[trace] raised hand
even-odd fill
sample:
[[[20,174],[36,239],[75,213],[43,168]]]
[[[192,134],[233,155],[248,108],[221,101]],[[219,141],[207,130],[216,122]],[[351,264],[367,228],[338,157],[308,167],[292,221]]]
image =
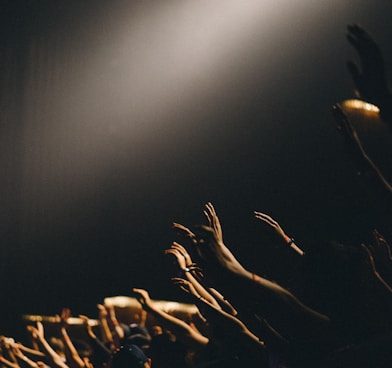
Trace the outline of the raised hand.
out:
[[[99,318],[103,318],[102,319],[107,317],[108,316],[108,312],[106,308],[103,304],[97,304],[98,311],[99,317]]]
[[[208,221],[209,227],[211,227],[216,233],[217,238],[222,242],[223,242],[223,235],[221,226],[220,221],[213,206],[211,202],[208,202],[205,206],[203,212],[206,217]]]
[[[93,331],[92,327],[89,322],[89,317],[85,315],[79,315],[79,318],[83,321],[83,325],[84,325],[88,334],[91,338],[95,339],[96,337],[95,333]]]
[[[354,157],[361,163],[361,166],[366,165],[366,168],[370,168],[371,171],[374,172],[385,188],[390,192],[392,192],[392,186],[384,176],[381,171],[373,161],[372,159],[367,153],[364,148],[356,130],[344,112],[340,104],[335,104],[332,108],[333,113],[337,124],[338,130],[342,132],[353,153]]]
[[[143,309],[147,311],[153,309],[152,303],[148,292],[147,290],[137,288],[133,288],[132,290],[135,297],[141,305]]]
[[[368,258],[371,265],[373,274],[384,287],[388,292],[392,293],[392,288],[388,283],[380,274],[377,269],[373,255],[369,247],[364,244],[361,244],[361,246],[367,253]]]
[[[34,339],[44,339],[44,327],[42,323],[43,322],[37,321],[36,324],[36,326],[28,325],[27,327],[27,331],[30,332],[30,333]]]
[[[194,228],[195,238],[195,246],[201,258],[208,264],[213,265],[225,270],[239,274],[243,273],[245,270],[239,262],[225,245],[222,240],[213,228],[202,225]]]
[[[173,242],[172,247],[174,249],[178,250],[183,257],[184,257],[185,261],[187,267],[190,267],[195,264],[193,263],[190,255],[186,249],[180,244],[176,242]]]
[[[376,242],[375,246],[373,248],[375,255],[379,258],[383,258],[386,260],[392,261],[392,254],[390,246],[383,236],[376,230],[374,230],[373,233],[374,239],[375,237]]]
[[[166,250],[165,249],[165,254],[170,254],[175,256],[179,267],[182,270],[186,269],[187,267],[192,265],[192,262],[189,255],[184,248],[186,255],[187,253],[188,257],[188,262],[182,250],[183,248],[179,243],[174,242],[170,248]],[[186,263],[190,262],[189,265]]]
[[[282,237],[286,244],[287,244],[295,251],[302,256],[304,253],[304,251],[298,247],[295,243],[293,238],[291,238],[286,234],[277,221],[276,221],[269,216],[263,213],[255,211],[254,213],[255,217],[256,218],[266,223],[274,229],[280,237]]]
[[[360,59],[360,66],[350,60],[347,65],[354,82],[357,93],[359,97],[378,106],[382,110],[387,107],[390,112],[390,108],[388,105],[391,101],[391,94],[389,90],[386,78],[385,67],[382,53],[379,47],[369,33],[358,25],[354,24],[347,27],[347,38],[350,43],[357,51]]]
[[[61,314],[59,316],[58,313],[55,317],[55,321],[58,329],[60,330],[66,327],[68,319],[71,317],[71,312],[69,308],[62,308]]]
[[[287,243],[290,241],[290,237],[285,234],[285,233],[277,221],[276,221],[269,216],[265,214],[260,212],[254,211],[255,218],[260,220],[266,223],[270,226],[276,231],[278,235],[282,237],[285,242]]]
[[[196,242],[195,238],[195,234],[187,227],[181,224],[173,222],[172,227],[176,232],[179,235],[183,238],[184,238],[190,241],[191,244],[194,244]]]

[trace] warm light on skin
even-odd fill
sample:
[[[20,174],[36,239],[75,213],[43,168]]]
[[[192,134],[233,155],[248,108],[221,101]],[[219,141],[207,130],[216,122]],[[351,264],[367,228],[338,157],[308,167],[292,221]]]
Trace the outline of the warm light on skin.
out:
[[[351,100],[346,100],[341,103],[341,104],[343,108],[348,108],[360,110],[377,113],[377,115],[380,111],[380,110],[377,106],[367,102],[361,100],[353,99],[349,99]]]
[[[167,312],[167,313],[174,312],[181,312],[196,313],[197,308],[191,304],[180,303],[172,301],[160,300],[152,300],[152,301],[156,307]],[[104,303],[112,306],[122,308],[133,307],[140,308],[140,304],[136,298],[125,296],[114,296],[112,297],[107,297],[104,299]]]
[[[22,318],[24,321],[31,322],[35,322],[52,323],[54,324],[59,323],[58,317],[54,316],[32,315],[23,315]],[[84,323],[83,319],[75,317],[71,317],[67,319],[67,324],[70,325],[83,325]],[[89,319],[87,323],[91,326],[98,326],[99,324],[98,320],[94,319]]]

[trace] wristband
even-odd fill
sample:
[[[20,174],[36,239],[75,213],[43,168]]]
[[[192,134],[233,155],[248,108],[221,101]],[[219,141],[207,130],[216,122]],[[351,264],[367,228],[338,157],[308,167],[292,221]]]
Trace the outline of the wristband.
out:
[[[294,238],[290,238],[290,240],[286,243],[290,246],[295,242]]]

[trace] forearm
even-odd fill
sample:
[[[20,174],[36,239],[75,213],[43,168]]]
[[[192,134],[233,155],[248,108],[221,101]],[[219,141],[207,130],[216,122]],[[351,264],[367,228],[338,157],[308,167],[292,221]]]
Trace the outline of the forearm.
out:
[[[198,306],[203,309],[210,327],[213,332],[216,328],[220,333],[223,333],[231,338],[224,341],[224,344],[230,344],[226,347],[236,349],[240,346],[255,352],[257,351],[261,352],[265,348],[264,341],[258,336],[249,330],[245,324],[241,320],[219,308],[217,308],[202,297],[198,297],[195,301]]]
[[[116,318],[112,318],[110,322],[113,327],[113,331],[116,336],[121,340],[124,338],[124,331],[122,327],[120,325]]]
[[[154,307],[155,306],[150,306],[146,311],[151,314],[156,318],[160,320],[163,325],[174,333],[178,339],[182,341],[185,345],[196,349],[206,345],[208,343],[208,339],[190,326],[182,320],[171,315]]]
[[[199,295],[201,296],[212,304],[219,308],[221,308],[219,304],[213,296],[205,289],[203,285],[200,284],[198,280],[194,277],[190,271],[185,271],[184,274],[187,279],[194,287]]]
[[[293,340],[319,333],[323,333],[329,329],[329,318],[311,309],[303,304],[292,294],[287,290],[276,284],[264,278],[245,270],[241,272],[237,270],[236,272],[226,272],[226,282],[221,285],[223,291],[236,305],[240,306],[245,304],[268,321],[271,325],[275,329],[286,338]],[[241,290],[240,294],[237,290]]]
[[[18,348],[26,354],[27,354],[32,357],[37,357],[35,358],[43,359],[45,356],[45,354],[38,350],[27,347],[24,345],[19,343]]]
[[[64,327],[61,331],[61,338],[64,344],[65,352],[65,353],[67,360],[68,365],[72,368],[83,368],[84,366],[84,362],[80,357],[69,336],[65,328]]]
[[[68,368],[68,365],[64,363],[60,356],[58,355],[46,340],[45,338],[41,337],[40,336],[39,341],[41,345],[45,354],[47,355],[52,363],[59,368]]]
[[[1,363],[5,366],[11,368],[20,368],[19,364],[11,361],[5,358],[1,355],[0,356],[0,363]]]
[[[99,318],[100,323],[99,323],[101,334],[102,341],[105,343],[108,343],[113,344],[113,337],[111,332],[107,321],[106,316],[104,317]]]
[[[26,356],[22,354],[21,354],[17,356],[18,360],[22,363],[20,364],[22,367],[33,368],[37,368],[39,367],[37,363]]]

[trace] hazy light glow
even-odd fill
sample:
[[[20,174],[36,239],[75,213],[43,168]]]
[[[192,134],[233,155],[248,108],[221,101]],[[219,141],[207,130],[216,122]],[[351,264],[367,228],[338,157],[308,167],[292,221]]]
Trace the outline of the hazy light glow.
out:
[[[363,110],[369,112],[379,113],[380,109],[375,105],[361,100],[353,99],[349,99],[351,100],[346,100],[342,102],[343,107],[348,108],[359,110]]]
[[[53,45],[43,45],[52,52],[51,59],[46,62],[45,88],[39,89],[41,80],[36,80],[36,70],[32,66],[26,91],[28,122],[25,133],[26,161],[24,196],[34,203],[28,206],[44,206],[40,211],[45,212],[48,205],[52,211],[67,203],[76,202],[91,192],[92,187],[109,176],[113,162],[145,167],[145,160],[152,161],[164,152],[165,145],[175,142],[177,128],[186,126],[194,132],[194,140],[198,139],[198,127],[187,125],[186,111],[197,105],[203,116],[214,113],[215,101],[228,101],[238,93],[238,82],[253,81],[255,71],[266,86],[272,82],[280,64],[287,61],[285,45],[291,45],[293,53],[304,54],[304,47],[293,46],[291,36],[296,33],[300,37],[329,20],[327,15],[334,10],[334,5],[342,7],[341,1],[333,0],[327,4],[306,0],[292,2],[271,0],[211,0],[189,1],[172,0],[163,2],[141,2],[137,5],[124,2],[111,8],[111,4],[106,5],[110,11],[102,15],[101,21],[86,24],[82,34],[52,40]],[[37,65],[45,55],[39,55],[40,49],[35,47]],[[211,134],[215,134],[213,125],[208,122]],[[297,23],[304,16],[304,24]],[[39,124],[45,129],[36,129]]]

